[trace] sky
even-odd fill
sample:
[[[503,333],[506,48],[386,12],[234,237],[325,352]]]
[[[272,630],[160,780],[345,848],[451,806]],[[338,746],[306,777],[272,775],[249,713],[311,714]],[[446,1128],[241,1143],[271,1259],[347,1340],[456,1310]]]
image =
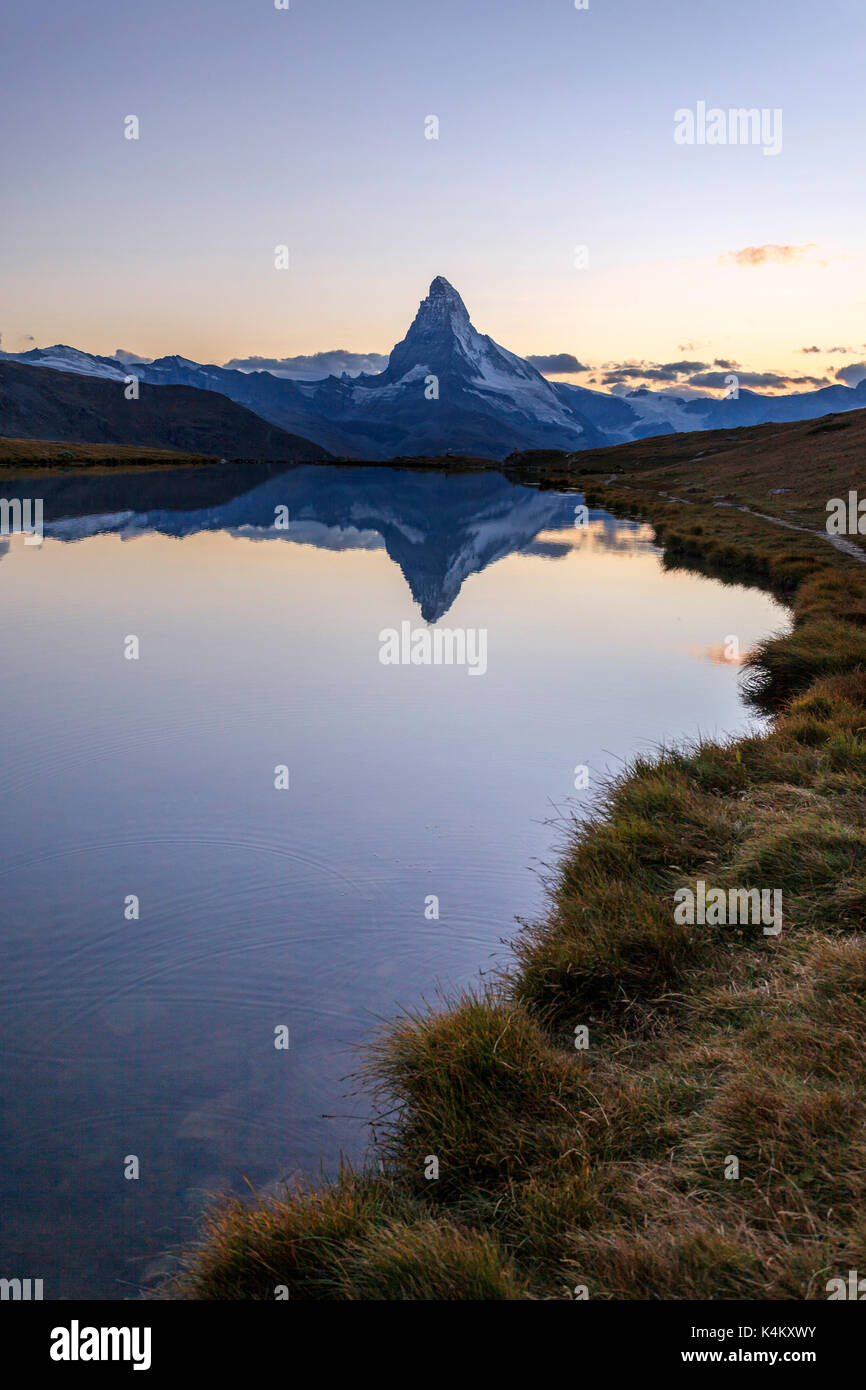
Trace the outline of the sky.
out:
[[[2,0],[2,281],[0,347],[10,353],[61,342],[109,356],[119,348],[148,358],[174,352],[204,362],[272,360],[344,350],[376,359],[402,338],[434,276],[441,273],[461,292],[476,327],[520,355],[567,355],[583,368],[564,377],[619,390],[646,380],[657,387],[709,378],[735,363],[743,384],[804,390],[813,382],[866,376],[866,301],[863,66],[866,11],[859,0],[730,0],[723,6],[654,0],[490,0],[288,0],[150,0],[138,7],[107,0]],[[677,143],[699,102],[709,109],[755,108],[781,124],[756,143],[730,143],[730,121],[711,143]],[[275,267],[278,246],[288,247],[288,270]],[[138,118],[138,139],[125,138],[129,115]]]

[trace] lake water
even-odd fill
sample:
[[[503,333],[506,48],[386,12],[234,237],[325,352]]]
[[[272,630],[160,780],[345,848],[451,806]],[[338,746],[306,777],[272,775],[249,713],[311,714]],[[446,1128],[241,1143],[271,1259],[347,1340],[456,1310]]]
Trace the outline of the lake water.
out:
[[[168,1267],[165,1252],[193,1236],[205,1194],[336,1166],[341,1150],[357,1160],[367,1143],[365,1097],[353,1093],[354,1047],[399,1008],[449,995],[505,962],[515,916],[530,917],[542,906],[541,870],[555,857],[567,817],[587,804],[605,771],[664,741],[742,731],[752,720],[738,696],[739,667],[724,654],[786,624],[785,611],[763,593],[664,569],[648,529],[597,513],[575,527],[575,497],[512,486],[497,473],[451,476],[362,467],[247,468],[105,476],[72,474],[0,486],[4,496],[43,496],[47,528],[39,548],[14,535],[0,542],[0,611],[4,636],[0,898],[2,909],[0,1180],[2,1277],[43,1278],[45,1298],[130,1298]],[[404,624],[486,632],[486,672],[459,665],[382,665],[380,633]],[[575,768],[589,767],[589,790],[575,791]],[[288,1028],[289,1049],[274,1047],[277,1028]],[[275,787],[276,767],[288,769],[288,790]],[[128,637],[138,637],[139,659],[127,659]],[[123,1176],[136,1156],[140,1177]]]

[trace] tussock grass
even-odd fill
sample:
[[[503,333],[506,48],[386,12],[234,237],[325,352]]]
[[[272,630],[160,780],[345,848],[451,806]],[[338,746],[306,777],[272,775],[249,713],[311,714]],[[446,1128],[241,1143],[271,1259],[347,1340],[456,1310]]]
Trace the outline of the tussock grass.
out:
[[[459,1200],[465,1194],[491,1193],[561,1161],[574,1147],[581,1090],[571,1059],[553,1049],[524,1010],[512,1007],[501,997],[490,992],[480,996],[465,994],[446,1011],[404,1016],[369,1048],[367,1070],[375,1090],[380,1091],[386,1103],[399,1105],[399,1118],[383,1130],[382,1151],[409,1189],[417,1193],[431,1190],[436,1201]],[[427,1156],[438,1159],[440,1177],[433,1184],[424,1175]],[[565,1162],[576,1161],[575,1152]]]
[[[398,1019],[369,1049],[365,1070],[387,1116],[378,1151],[382,1172],[343,1173],[337,1182],[261,1207],[234,1202],[215,1210],[171,1295],[195,1298],[271,1298],[278,1282],[299,1298],[564,1298],[582,1283],[599,1299],[825,1298],[826,1279],[866,1263],[866,638],[866,568],[811,537],[779,530],[697,499],[689,533],[666,533],[669,560],[685,553],[704,567],[748,563],[761,580],[793,593],[793,628],[758,645],[746,676],[753,700],[775,714],[770,731],[730,743],[704,742],[639,760],[607,787],[591,819],[572,829],[541,921],[521,929],[512,966],[494,989]],[[782,889],[782,936],[765,938],[760,929],[674,925],[673,893],[700,878],[713,885]],[[672,505],[644,488],[637,472],[618,503],[666,524]],[[579,1027],[588,1028],[589,1048],[574,1046]],[[439,1161],[437,1180],[424,1173],[430,1156]],[[669,469],[679,490],[691,484]],[[739,495],[753,502],[742,475]]]
[[[183,1271],[164,1288],[165,1295],[206,1300],[274,1300],[278,1286],[286,1286],[290,1298],[327,1299],[344,1297],[343,1263],[347,1246],[397,1220],[411,1220],[418,1214],[411,1200],[367,1175],[358,1175],[346,1167],[336,1182],[324,1182],[320,1188],[294,1187],[281,1200],[248,1204],[236,1199],[221,1202],[206,1214],[201,1242],[185,1254]]]
[[[493,1236],[477,1231],[463,1231],[448,1221],[423,1220],[414,1224],[398,1223],[377,1227],[369,1239],[357,1241],[348,1247],[343,1268],[343,1286],[346,1298],[353,1300],[517,1300],[527,1296],[527,1282],[515,1274],[501,1245]]]

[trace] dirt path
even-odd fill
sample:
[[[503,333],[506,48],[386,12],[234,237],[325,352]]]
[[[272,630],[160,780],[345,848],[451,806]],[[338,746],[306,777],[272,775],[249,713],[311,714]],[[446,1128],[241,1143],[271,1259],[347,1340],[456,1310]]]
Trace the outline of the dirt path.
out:
[[[739,511],[781,527],[795,531],[799,531],[825,541],[841,552],[862,563],[866,563],[866,550],[855,543],[840,536],[831,535],[825,531],[806,527],[775,516],[755,511],[748,507],[724,501],[716,501],[714,505],[718,507],[735,507]],[[678,497],[657,488],[656,494],[668,500],[687,505],[693,505],[692,500]],[[608,485],[617,481],[617,475],[613,474],[604,481]],[[620,481],[618,486],[635,490],[631,485]]]
[[[738,505],[737,510],[767,521],[771,523],[791,530],[800,531],[825,541],[841,552],[847,554],[862,563],[866,563],[866,552],[855,543],[840,536],[835,536],[823,531],[799,525],[774,516],[754,511],[746,506]],[[727,503],[716,503],[716,505],[735,505]]]

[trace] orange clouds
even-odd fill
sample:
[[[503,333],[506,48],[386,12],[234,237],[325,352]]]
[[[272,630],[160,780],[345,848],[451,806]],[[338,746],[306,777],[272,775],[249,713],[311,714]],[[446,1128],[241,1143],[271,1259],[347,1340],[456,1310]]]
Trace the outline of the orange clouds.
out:
[[[740,250],[726,253],[719,258],[722,264],[745,266],[755,266],[763,264],[786,264],[803,259],[811,251],[815,249],[815,242],[801,245],[787,245],[769,244],[747,247]]]

